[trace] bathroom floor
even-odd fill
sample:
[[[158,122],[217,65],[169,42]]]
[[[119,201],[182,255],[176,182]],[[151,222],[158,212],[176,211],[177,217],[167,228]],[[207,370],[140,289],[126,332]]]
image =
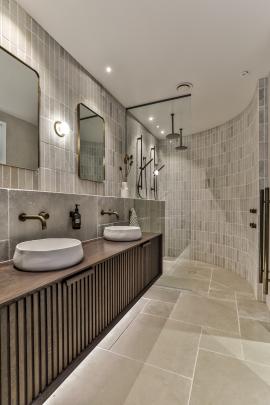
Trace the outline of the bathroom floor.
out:
[[[125,316],[95,349],[64,382],[46,402],[47,405],[70,404],[117,405],[270,405],[270,313],[265,304],[255,301],[250,287],[244,280],[232,273],[203,263],[178,259],[164,262],[164,274]]]

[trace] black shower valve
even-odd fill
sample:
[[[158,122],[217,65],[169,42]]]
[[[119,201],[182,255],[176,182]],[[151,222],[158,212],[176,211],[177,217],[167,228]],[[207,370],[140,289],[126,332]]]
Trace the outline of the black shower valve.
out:
[[[256,223],[250,223],[250,227],[253,228],[257,228],[257,227]]]
[[[250,211],[250,213],[255,214],[257,213],[257,209],[255,208],[251,208]]]

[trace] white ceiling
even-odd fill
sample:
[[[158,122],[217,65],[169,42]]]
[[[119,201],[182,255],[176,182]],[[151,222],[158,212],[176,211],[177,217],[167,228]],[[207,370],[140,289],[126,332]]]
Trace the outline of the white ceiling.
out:
[[[187,97],[171,101],[141,107],[129,110],[131,114],[149,130],[153,134],[160,139],[164,139],[168,134],[172,132],[172,125],[171,114],[174,113],[174,132],[179,134],[179,129],[182,128],[183,130],[183,136],[191,134],[192,115],[191,106],[191,97]],[[153,117],[152,121],[148,120]]]
[[[266,75],[270,69],[270,0],[264,0],[98,0],[19,0],[20,4],[66,49],[116,97],[127,107],[158,99],[176,96],[176,85],[182,81],[191,81],[194,86],[192,98],[192,126],[194,132],[215,126],[231,118],[238,113],[247,105],[253,94],[257,79]],[[247,69],[251,74],[245,78],[240,78],[240,72]],[[114,69],[110,75],[106,73],[104,68],[109,65]]]

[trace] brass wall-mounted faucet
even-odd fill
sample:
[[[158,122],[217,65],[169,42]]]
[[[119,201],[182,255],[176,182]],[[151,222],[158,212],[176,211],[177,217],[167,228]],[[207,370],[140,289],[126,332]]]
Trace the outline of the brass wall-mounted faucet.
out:
[[[107,215],[112,216],[110,215],[115,215],[118,220],[119,218],[119,213],[116,211],[111,211],[113,210],[104,211],[102,208],[101,215]]]
[[[23,222],[29,219],[38,220],[40,221],[42,226],[42,230],[46,229],[47,227],[46,219],[47,220],[49,219],[49,215],[47,212],[43,211],[36,215],[28,215],[24,213],[21,213],[18,218],[19,220]]]

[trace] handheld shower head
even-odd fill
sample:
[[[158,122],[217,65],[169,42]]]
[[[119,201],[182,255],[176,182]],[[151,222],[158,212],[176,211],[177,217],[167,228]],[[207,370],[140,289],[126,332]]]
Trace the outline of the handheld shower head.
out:
[[[155,169],[153,173],[155,177],[156,176],[157,176],[161,170],[165,167],[165,164],[163,164],[159,169]]]

